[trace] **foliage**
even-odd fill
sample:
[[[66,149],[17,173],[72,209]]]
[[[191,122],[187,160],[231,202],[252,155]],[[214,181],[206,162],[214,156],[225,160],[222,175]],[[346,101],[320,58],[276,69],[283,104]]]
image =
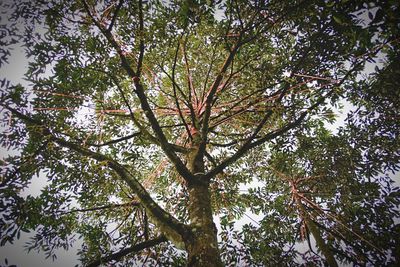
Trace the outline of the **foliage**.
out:
[[[399,91],[399,3],[395,1],[135,1],[19,1],[13,6],[4,1],[4,16],[10,22],[0,25],[4,39],[0,53],[0,67],[4,66],[15,43],[23,44],[29,63],[24,85],[11,83],[6,76],[1,82],[2,123],[6,130],[0,136],[2,146],[19,153],[4,159],[0,179],[1,246],[19,238],[21,231],[35,233],[27,249],[44,250],[48,257],[55,257],[56,248],[68,249],[78,238],[83,241],[79,256],[83,265],[95,266],[109,261],[124,267],[137,263],[152,265],[177,266],[193,264],[191,256],[202,236],[216,238],[208,223],[217,217],[220,223],[219,240],[220,257],[226,266],[275,266],[311,264],[395,265],[399,260],[399,213],[400,189],[391,178],[399,171],[400,150],[399,135],[400,96]],[[344,100],[352,107],[345,124],[334,134],[326,126],[335,121],[334,109],[339,109]],[[23,194],[34,180],[46,178],[46,184],[37,196]],[[255,214],[261,218],[238,227],[238,222],[249,221]],[[365,71],[378,60],[383,62],[371,72]],[[204,184],[211,195],[196,193]]]

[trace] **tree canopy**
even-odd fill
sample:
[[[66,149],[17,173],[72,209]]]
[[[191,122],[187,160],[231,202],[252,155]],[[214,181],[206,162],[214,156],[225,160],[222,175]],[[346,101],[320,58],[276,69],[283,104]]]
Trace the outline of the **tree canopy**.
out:
[[[18,152],[3,159],[0,184],[0,245],[6,245],[19,237],[21,231],[35,233],[28,245],[29,250],[45,250],[47,257],[55,257],[58,248],[67,249],[78,239],[83,243],[78,256],[84,267],[111,263],[115,266],[253,266],[376,265],[395,266],[400,260],[399,210],[400,190],[392,178],[399,171],[400,149],[400,78],[400,5],[398,1],[324,1],[304,0],[282,1],[193,1],[126,0],[30,1],[2,1],[0,65],[3,69],[12,58],[12,48],[21,44],[29,61],[24,84],[13,84],[7,76],[1,78],[1,146]],[[343,105],[350,106],[344,125],[333,131],[327,126],[335,121],[337,110],[343,110]],[[47,181],[39,194],[25,196],[21,194],[39,176]]]

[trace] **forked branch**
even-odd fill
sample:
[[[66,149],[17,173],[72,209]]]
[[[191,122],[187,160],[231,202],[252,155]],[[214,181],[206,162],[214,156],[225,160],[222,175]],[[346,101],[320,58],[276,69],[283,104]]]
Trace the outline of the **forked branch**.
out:
[[[260,132],[267,119],[271,116],[272,112],[267,112],[263,119],[246,141],[243,144],[233,155],[227,158],[223,161],[216,167],[208,172],[205,176],[207,180],[223,171],[223,169],[235,162],[244,155],[250,150],[260,145],[277,137],[282,135],[290,130],[295,128],[299,126],[309,114],[322,104],[327,99],[336,91],[333,87],[329,92],[322,96],[313,104],[300,114],[297,118],[278,129],[270,132],[261,137],[254,141],[254,137]],[[337,86],[341,86],[347,79],[358,67],[363,62],[360,62],[355,64],[352,68],[347,71],[346,75],[335,84]]]
[[[121,46],[113,35],[113,34],[106,30],[100,22],[94,17],[88,4],[85,0],[82,0],[86,11],[93,22],[98,28],[106,38],[110,45],[115,49],[121,60],[121,64],[123,68],[127,73],[132,80],[135,87],[135,92],[140,102],[141,107],[153,130],[159,142],[160,146],[164,152],[171,161],[175,167],[177,171],[183,178],[189,182],[195,181],[196,177],[192,174],[175,152],[172,146],[168,141],[162,130],[158,121],[150,105],[146,95],[144,91],[144,87],[140,81],[140,76],[137,76],[141,73],[136,72],[131,66]]]

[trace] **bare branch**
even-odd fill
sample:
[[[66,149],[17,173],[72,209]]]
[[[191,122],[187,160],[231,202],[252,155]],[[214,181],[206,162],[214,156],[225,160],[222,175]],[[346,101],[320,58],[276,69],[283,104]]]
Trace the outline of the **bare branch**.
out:
[[[209,78],[212,70],[213,64],[214,66],[216,52],[217,48],[217,46],[214,46],[214,47],[211,58],[211,62],[210,62],[206,77],[204,83],[203,87],[202,92],[201,100],[203,100],[205,96],[206,89],[208,81]]]
[[[119,12],[121,8],[124,1],[125,0],[120,0],[117,6],[115,11],[108,28],[107,31],[111,32],[114,25]]]
[[[84,143],[89,146],[98,147],[108,146],[114,144],[124,141],[125,141],[140,135],[141,133],[140,131],[129,135],[116,139],[105,142],[101,144],[96,144],[86,143],[88,142]]]
[[[144,26],[143,11],[142,0],[139,0],[139,24],[139,56],[136,73],[138,78],[139,76],[140,78],[141,74],[144,55],[145,46],[144,43]]]
[[[82,212],[97,211],[107,209],[111,209],[123,207],[135,206],[139,206],[140,204],[140,202],[135,201],[131,201],[131,202],[119,204],[112,204],[96,207],[89,208],[83,209],[75,209],[64,212],[60,212],[63,214],[69,214],[78,212]]]
[[[177,107],[179,116],[185,127],[187,133],[190,139],[192,139],[192,136],[189,128],[182,113],[177,95],[176,88],[177,86],[175,80],[175,75],[176,65],[178,56],[179,46],[180,48],[180,43],[179,41],[175,52],[175,54],[174,61],[172,69],[172,76],[173,94],[174,98],[176,107]],[[188,103],[188,107],[192,106],[189,99]]]
[[[168,241],[166,237],[162,235],[147,241],[145,241],[128,248],[120,250],[121,251],[112,254],[108,256],[105,256],[99,259],[88,264],[87,267],[94,267],[99,266],[102,264],[112,261],[118,261],[125,256],[132,253],[138,252],[144,249],[152,247],[164,242]]]
[[[232,114],[230,114],[216,122],[213,126],[210,126],[210,130],[211,129],[220,124],[227,119],[231,117],[236,115],[236,113],[240,113],[244,110],[242,109],[247,109],[253,105],[254,105],[264,100],[274,98],[278,93],[279,95],[279,91],[276,92],[266,97],[262,97],[262,94],[270,87],[277,85],[279,83],[276,83],[272,85],[271,86],[260,89],[257,90],[247,95],[233,103],[229,108],[215,116],[212,117],[211,120],[214,120],[234,110],[236,111]],[[248,104],[237,110],[234,109],[240,106],[239,105],[253,97],[257,98],[256,99]]]
[[[196,157],[202,156],[205,150],[207,141],[207,135],[209,127],[209,121],[211,113],[212,104],[214,97],[226,71],[233,61],[235,55],[238,50],[240,45],[237,42],[232,48],[229,54],[221,68],[208,93],[205,103],[205,109],[202,121],[201,136],[202,140],[199,146],[198,154]],[[239,40],[241,39],[239,36]]]
[[[209,179],[214,176],[223,171],[223,169],[236,161],[240,158],[251,149],[252,149],[287,132],[292,129],[300,125],[309,113],[314,110],[319,106],[329,97],[335,92],[334,88],[327,93],[319,98],[314,104],[310,106],[304,111],[300,114],[298,118],[293,121],[288,123],[284,126],[274,131],[268,133],[256,141],[253,142],[253,139],[256,135],[261,129],[265,122],[273,112],[268,112],[258,126],[244,144],[230,157],[226,159],[222,162],[216,167],[205,174],[205,178]],[[341,80],[334,85],[338,86],[342,85],[353,72],[363,62],[358,62],[350,69],[348,71]],[[278,100],[280,101],[280,97]]]
[[[181,47],[183,56],[183,57],[185,64],[187,78],[189,93],[189,102],[192,106],[192,97],[194,97],[194,106],[197,107],[198,107],[199,100],[193,84],[192,78],[188,61],[186,48],[187,40],[186,38]]]

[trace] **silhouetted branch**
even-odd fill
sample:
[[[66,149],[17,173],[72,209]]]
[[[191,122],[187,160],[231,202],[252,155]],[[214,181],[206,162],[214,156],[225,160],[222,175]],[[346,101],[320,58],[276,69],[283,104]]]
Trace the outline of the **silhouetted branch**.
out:
[[[85,145],[96,147],[108,146],[109,145],[115,144],[120,142],[125,141],[140,135],[142,133],[140,132],[135,132],[135,133],[116,139],[112,140],[99,144],[97,144],[85,143]]]
[[[123,207],[134,206],[139,206],[140,204],[140,202],[134,201],[130,201],[132,202],[117,204],[112,204],[96,207],[87,208],[83,209],[73,209],[68,211],[62,212],[60,213],[65,214],[67,214],[79,212],[85,212],[102,210],[107,209],[111,209]]]
[[[108,28],[107,30],[111,32],[112,28],[115,23],[116,19],[124,1],[125,0],[120,0],[117,6],[115,11]]]
[[[151,240],[145,241],[128,248],[120,250],[121,251],[112,254],[108,256],[103,257],[88,264],[87,267],[95,267],[108,262],[113,261],[117,261],[121,259],[123,257],[129,254],[141,251],[141,250],[155,246],[159,244],[167,241],[167,239],[165,236],[161,235]]]

